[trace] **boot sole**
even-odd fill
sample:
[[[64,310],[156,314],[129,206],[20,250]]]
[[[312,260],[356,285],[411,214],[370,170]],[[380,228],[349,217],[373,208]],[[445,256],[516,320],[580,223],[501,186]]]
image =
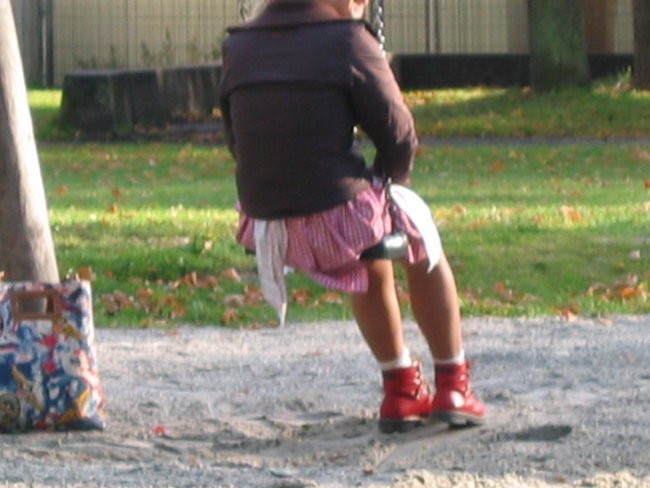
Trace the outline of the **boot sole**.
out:
[[[485,421],[484,417],[479,417],[468,414],[466,414],[450,411],[443,411],[431,414],[431,419],[448,424],[454,428],[460,428],[484,425]]]
[[[388,434],[395,433],[404,433],[409,432],[419,427],[424,426],[428,419],[418,418],[416,419],[379,419],[378,425],[380,432]]]

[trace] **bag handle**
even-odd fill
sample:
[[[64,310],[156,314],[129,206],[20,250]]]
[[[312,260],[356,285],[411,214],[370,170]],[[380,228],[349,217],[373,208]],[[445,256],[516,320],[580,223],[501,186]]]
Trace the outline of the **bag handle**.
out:
[[[56,290],[51,289],[47,290],[17,290],[12,292],[11,297],[11,303],[12,313],[15,320],[54,320],[60,318],[62,309],[60,293]],[[44,303],[38,301],[44,299]]]

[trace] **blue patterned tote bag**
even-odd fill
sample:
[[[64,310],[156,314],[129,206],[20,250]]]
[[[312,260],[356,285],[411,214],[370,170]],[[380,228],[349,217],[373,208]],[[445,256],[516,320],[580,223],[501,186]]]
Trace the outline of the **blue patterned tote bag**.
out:
[[[80,430],[103,429],[105,425],[104,407],[105,399],[99,375],[94,340],[91,288],[89,282],[72,280],[57,284],[0,282],[0,432],[16,432],[34,430]]]

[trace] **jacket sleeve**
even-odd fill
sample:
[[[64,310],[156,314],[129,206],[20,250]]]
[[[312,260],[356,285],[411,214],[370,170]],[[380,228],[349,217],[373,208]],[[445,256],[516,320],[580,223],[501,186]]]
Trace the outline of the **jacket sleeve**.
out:
[[[376,149],[376,153],[372,169],[374,174],[384,179],[389,178],[396,182],[405,183],[409,181],[418,142],[412,115],[405,103],[399,87],[388,62],[378,42],[361,23],[354,31],[351,41],[350,59],[351,75],[351,102],[359,125],[372,141]]]

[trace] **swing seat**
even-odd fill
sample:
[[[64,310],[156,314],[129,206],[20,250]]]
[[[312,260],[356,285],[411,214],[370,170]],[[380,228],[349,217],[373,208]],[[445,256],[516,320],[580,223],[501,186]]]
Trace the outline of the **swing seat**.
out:
[[[359,259],[364,260],[389,259],[391,260],[404,258],[407,256],[408,242],[408,238],[405,232],[397,231],[384,236],[380,242],[362,252]]]
[[[364,250],[360,255],[360,260],[367,260],[386,259],[393,260],[406,258],[408,247],[408,238],[405,232],[398,231],[396,232],[385,235],[382,240],[373,246]],[[245,249],[245,254],[250,255],[255,255],[254,251],[249,249]]]

